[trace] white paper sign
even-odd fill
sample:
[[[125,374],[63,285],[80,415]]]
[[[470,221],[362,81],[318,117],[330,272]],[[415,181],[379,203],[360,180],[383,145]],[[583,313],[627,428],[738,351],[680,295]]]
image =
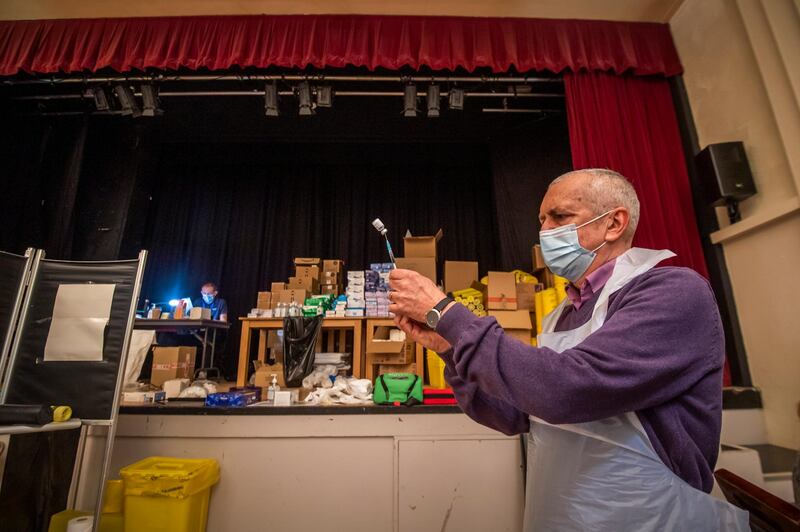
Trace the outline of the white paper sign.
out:
[[[109,320],[115,285],[111,284],[61,284],[57,291],[52,320],[44,352],[44,361],[102,361],[104,331]]]

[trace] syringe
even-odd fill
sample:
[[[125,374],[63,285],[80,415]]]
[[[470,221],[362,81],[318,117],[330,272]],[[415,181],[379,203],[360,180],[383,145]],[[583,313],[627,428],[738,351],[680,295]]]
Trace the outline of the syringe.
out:
[[[394,268],[396,269],[396,264],[395,259],[392,248],[387,235],[387,230],[382,221],[377,217],[372,223],[373,227],[384,236],[389,257]]]

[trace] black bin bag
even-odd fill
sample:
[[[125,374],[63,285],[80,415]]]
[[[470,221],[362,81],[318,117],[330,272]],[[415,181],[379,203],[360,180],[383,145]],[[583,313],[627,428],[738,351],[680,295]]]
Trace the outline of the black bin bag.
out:
[[[313,317],[285,317],[283,323],[284,376],[287,387],[301,387],[303,379],[313,371],[315,356],[315,347],[321,328],[323,316]]]

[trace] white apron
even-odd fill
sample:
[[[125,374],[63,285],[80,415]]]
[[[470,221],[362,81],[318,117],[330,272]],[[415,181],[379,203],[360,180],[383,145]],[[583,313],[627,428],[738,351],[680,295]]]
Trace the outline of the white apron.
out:
[[[636,414],[630,412],[623,415],[586,423],[554,425],[532,416],[528,445],[528,468],[524,527],[526,531],[595,531],[612,532],[635,531],[750,531],[746,512],[689,485],[669,469],[656,454]],[[575,346],[603,325],[607,313],[609,296],[633,279],[675,253],[667,250],[656,251],[639,248],[634,248],[617,258],[613,273],[599,295],[590,320],[578,329],[553,333],[558,318],[570,300],[566,299],[543,320],[543,333],[537,337],[538,345],[560,352]]]

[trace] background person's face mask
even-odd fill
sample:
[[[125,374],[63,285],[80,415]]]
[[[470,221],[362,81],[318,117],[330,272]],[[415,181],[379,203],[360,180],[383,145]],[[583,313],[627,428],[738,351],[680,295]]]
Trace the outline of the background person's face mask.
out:
[[[212,303],[214,299],[214,295],[208,294],[202,294],[202,298],[203,300],[206,304],[210,304]]]
[[[593,250],[587,250],[580,245],[577,229],[599,220],[614,210],[602,214],[578,226],[571,224],[540,232],[540,245],[544,261],[548,268],[555,274],[574,282],[584,274],[596,256],[595,252],[605,245],[605,241],[599,246]]]

